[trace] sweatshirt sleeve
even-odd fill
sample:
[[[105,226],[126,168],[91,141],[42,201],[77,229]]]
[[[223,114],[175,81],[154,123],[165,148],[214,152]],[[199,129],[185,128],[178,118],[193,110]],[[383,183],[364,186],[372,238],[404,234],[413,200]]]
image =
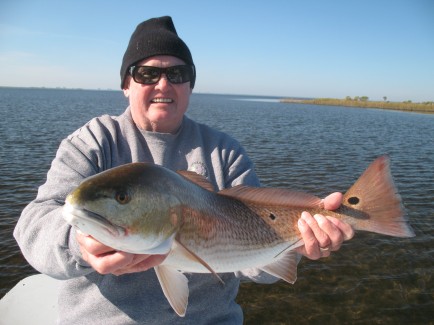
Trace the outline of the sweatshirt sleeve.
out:
[[[39,187],[37,197],[23,211],[14,230],[14,236],[26,260],[38,271],[58,279],[66,279],[86,275],[94,270],[82,259],[75,237],[75,230],[62,218],[62,210],[67,194],[85,178],[100,171],[100,166],[104,160],[103,149],[87,125],[61,142],[58,150],[49,170],[45,184]]]

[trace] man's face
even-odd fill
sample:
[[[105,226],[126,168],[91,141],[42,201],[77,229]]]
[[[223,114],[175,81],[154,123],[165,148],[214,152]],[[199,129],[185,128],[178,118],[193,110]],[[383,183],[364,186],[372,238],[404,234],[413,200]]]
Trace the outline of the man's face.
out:
[[[184,115],[187,110],[191,93],[190,82],[179,84],[171,84],[164,73],[157,83],[148,85],[138,83],[134,81],[132,77],[128,74],[125,84],[124,92],[125,96],[129,98],[130,107],[133,120],[140,129],[163,133],[174,133],[179,129]],[[139,62],[136,66],[142,66],[142,65],[159,67],[163,68],[186,64],[181,59],[171,56],[155,56]]]

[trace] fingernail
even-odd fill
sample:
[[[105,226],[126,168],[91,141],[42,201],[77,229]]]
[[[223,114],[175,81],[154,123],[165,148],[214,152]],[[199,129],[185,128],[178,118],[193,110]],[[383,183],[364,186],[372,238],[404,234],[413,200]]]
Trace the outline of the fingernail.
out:
[[[320,224],[324,223],[325,219],[326,218],[321,215],[317,214],[315,215],[314,216],[315,219],[319,224],[322,223]]]
[[[304,220],[306,220],[308,215],[308,212],[304,211],[303,211],[301,215],[301,218]]]
[[[298,227],[302,229],[304,229],[306,227],[306,223],[303,219],[302,220],[303,216],[302,214],[302,219],[301,217],[298,221]]]

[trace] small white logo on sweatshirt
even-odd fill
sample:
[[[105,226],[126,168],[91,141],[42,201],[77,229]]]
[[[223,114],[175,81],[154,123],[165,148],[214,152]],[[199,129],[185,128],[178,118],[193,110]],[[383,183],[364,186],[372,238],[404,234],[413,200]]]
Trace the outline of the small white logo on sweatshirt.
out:
[[[207,178],[208,176],[208,172],[205,164],[197,161],[198,162],[193,162],[189,168],[187,169],[190,171],[194,172]]]

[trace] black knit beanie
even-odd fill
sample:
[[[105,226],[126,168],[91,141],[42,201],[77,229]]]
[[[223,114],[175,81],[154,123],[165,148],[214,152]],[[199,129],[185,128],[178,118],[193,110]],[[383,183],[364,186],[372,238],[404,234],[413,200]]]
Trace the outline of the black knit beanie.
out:
[[[181,59],[188,65],[193,66],[193,75],[190,84],[192,89],[194,87],[196,75],[193,60],[190,52],[187,46],[177,34],[175,27],[170,16],[163,16],[165,17],[153,18],[145,21],[138,25],[132,35],[126,51],[124,55],[120,72],[121,82],[121,90],[123,88],[126,77],[127,71],[130,67],[138,62],[150,57],[160,55],[167,55],[176,57]]]

